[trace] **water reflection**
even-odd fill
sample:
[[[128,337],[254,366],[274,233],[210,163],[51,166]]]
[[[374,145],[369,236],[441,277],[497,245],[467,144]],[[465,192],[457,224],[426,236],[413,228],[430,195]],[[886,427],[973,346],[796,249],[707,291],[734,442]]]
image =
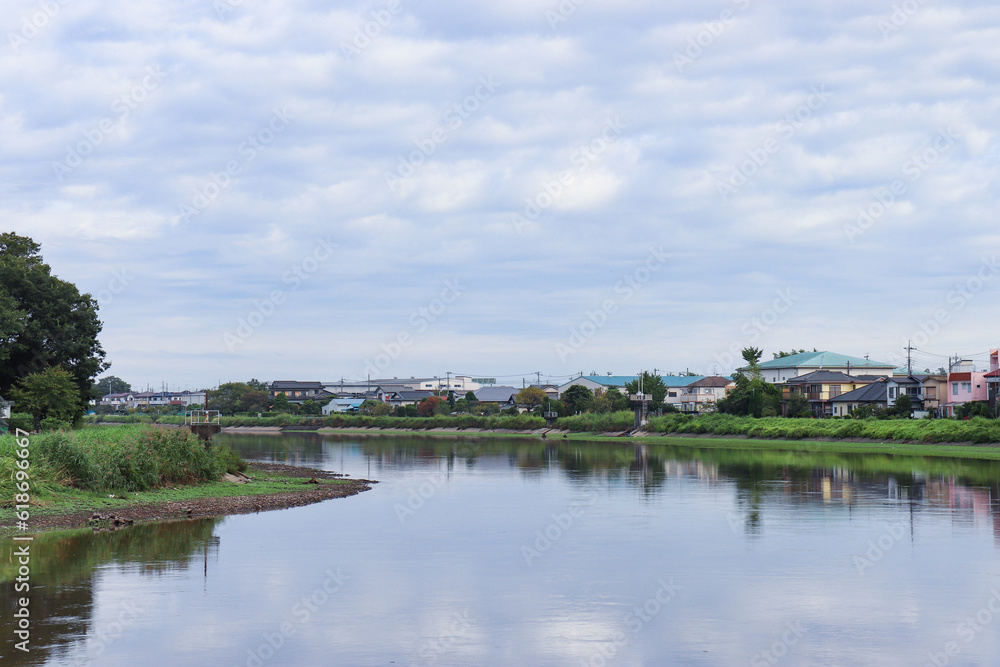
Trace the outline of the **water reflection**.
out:
[[[0,653],[4,665],[39,665],[55,658],[59,664],[74,664],[80,656],[80,645],[88,640],[101,642],[94,624],[95,589],[103,572],[111,570],[126,570],[152,576],[188,569],[192,561],[203,560],[207,571],[207,561],[217,553],[219,538],[213,534],[221,519],[215,518],[135,526],[115,532],[84,530],[36,535],[30,545],[30,610],[32,619],[30,653],[13,650],[12,642],[3,644]],[[16,590],[18,561],[14,554],[24,544],[0,539],[0,634],[6,639],[14,636],[15,623],[13,617],[18,598],[27,594]]]
[[[802,624],[804,634],[796,649],[819,664],[922,664],[924,651],[939,651],[959,620],[982,605],[983,581],[991,581],[1000,531],[1000,463],[933,458],[668,447],[635,440],[611,444],[550,440],[296,434],[223,437],[247,458],[318,467],[382,481],[370,493],[318,505],[232,519],[221,533],[218,519],[136,526],[116,533],[40,535],[33,546],[32,607],[36,619],[30,656],[3,649],[3,664],[142,664],[150,650],[169,659],[185,636],[186,664],[248,664],[248,651],[257,651],[332,572],[346,574],[344,588],[297,630],[268,664],[586,664],[600,647],[615,647],[617,664],[747,664],[784,632],[785,623]],[[0,583],[5,611],[0,631],[10,638],[15,562],[11,542],[0,543]],[[153,602],[122,640],[110,643],[100,639],[139,595]],[[397,510],[429,478],[446,480],[402,520]],[[962,657],[972,661],[991,653],[985,634]],[[632,610],[663,605],[663,612],[638,625]],[[569,526],[568,509],[594,498]],[[677,583],[680,593],[657,597],[661,586]],[[907,545],[890,551],[878,545]],[[524,548],[538,552],[526,561]]]
[[[536,477],[555,470],[574,484],[591,485],[598,481],[612,489],[625,487],[649,496],[663,493],[671,479],[693,479],[707,486],[734,487],[746,535],[759,536],[763,529],[761,507],[769,501],[792,505],[840,507],[849,510],[863,504],[908,503],[916,511],[947,510],[956,522],[990,523],[1000,547],[1000,462],[882,454],[851,454],[723,449],[656,445],[638,440],[616,444],[516,438],[456,438],[427,436],[299,435],[253,437],[239,436],[228,441],[249,457],[297,465],[336,465],[338,457],[352,450],[367,461],[369,474],[378,476],[402,470],[456,470],[516,469],[523,477]]]

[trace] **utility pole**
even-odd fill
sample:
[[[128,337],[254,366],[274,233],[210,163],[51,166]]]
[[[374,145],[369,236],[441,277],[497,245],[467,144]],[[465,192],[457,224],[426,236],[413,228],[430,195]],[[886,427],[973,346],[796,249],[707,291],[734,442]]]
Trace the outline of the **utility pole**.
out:
[[[911,351],[916,348],[912,348],[911,341],[908,340],[907,348],[903,348],[907,351],[907,364],[908,376],[912,374],[912,368]]]
[[[541,376],[540,372],[536,372],[537,380],[537,386],[541,387],[540,374]]]

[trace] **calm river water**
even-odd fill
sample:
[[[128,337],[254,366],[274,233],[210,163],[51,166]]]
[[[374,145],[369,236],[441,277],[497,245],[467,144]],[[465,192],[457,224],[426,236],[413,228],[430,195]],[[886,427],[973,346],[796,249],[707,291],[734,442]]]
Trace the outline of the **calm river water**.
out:
[[[248,458],[317,467],[380,481],[369,493],[301,508],[226,518],[141,526],[115,533],[44,536],[35,541],[32,565],[34,631],[30,655],[12,650],[14,594],[12,544],[2,543],[2,665],[202,665],[234,667],[356,665],[983,665],[1000,663],[1000,465],[959,460],[715,450],[636,444],[574,444],[562,441],[308,435],[222,436]]]

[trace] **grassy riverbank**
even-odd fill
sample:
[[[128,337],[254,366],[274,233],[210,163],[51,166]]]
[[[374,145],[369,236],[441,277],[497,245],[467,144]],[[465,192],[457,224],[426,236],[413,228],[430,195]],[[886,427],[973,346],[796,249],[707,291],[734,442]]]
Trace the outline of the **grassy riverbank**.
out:
[[[226,445],[207,448],[187,430],[129,426],[114,429],[91,428],[73,432],[58,432],[29,436],[26,449],[13,436],[0,437],[0,534],[10,534],[19,517],[16,506],[27,496],[28,530],[81,526],[92,514],[112,514],[143,520],[195,516],[212,516],[291,506],[355,493],[369,488],[363,480],[339,480],[335,475],[276,466],[251,469]],[[239,475],[240,484],[223,478],[246,470],[248,475]],[[26,470],[18,461],[28,461]],[[308,485],[299,477],[306,474]]]
[[[826,439],[846,440],[860,438],[879,441],[910,441],[924,443],[1000,443],[1000,421],[979,417],[962,421],[947,419],[860,419],[841,418],[821,419],[754,418],[720,414],[701,415],[669,414],[652,418],[644,430],[652,434],[713,435],[738,436],[769,440],[784,438],[795,440]],[[387,416],[341,415],[318,417],[283,415],[262,418],[240,417],[223,417],[223,427],[265,427],[301,430],[329,428],[348,429],[383,429],[423,431],[445,429],[478,429],[488,431],[530,431],[545,428],[545,421],[539,417],[524,414],[489,416],[465,415],[412,418]],[[578,433],[620,432],[630,430],[633,423],[632,411],[609,413],[590,413],[560,418],[554,423],[555,428]],[[152,418],[131,415],[90,418],[96,423],[119,423]],[[172,424],[183,419],[179,417],[159,417],[159,423]]]

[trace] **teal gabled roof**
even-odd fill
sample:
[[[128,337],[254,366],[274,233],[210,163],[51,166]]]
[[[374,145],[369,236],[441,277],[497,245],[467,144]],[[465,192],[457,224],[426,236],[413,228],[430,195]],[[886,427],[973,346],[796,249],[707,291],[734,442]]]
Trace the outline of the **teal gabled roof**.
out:
[[[839,367],[863,368],[894,369],[896,365],[825,351],[820,352],[804,352],[760,363],[761,369],[778,368],[824,368]]]

